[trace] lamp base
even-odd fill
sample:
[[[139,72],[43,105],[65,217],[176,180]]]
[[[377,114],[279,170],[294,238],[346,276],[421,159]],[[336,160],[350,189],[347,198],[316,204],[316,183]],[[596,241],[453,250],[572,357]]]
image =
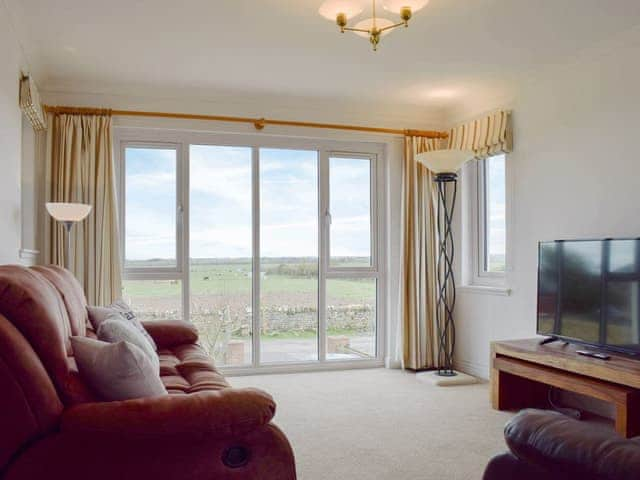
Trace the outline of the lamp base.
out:
[[[445,376],[439,375],[437,371],[428,371],[426,372],[421,372],[416,374],[416,379],[421,382],[435,386],[454,386],[475,384],[479,381],[476,378],[461,372],[453,371],[453,375],[449,376]]]

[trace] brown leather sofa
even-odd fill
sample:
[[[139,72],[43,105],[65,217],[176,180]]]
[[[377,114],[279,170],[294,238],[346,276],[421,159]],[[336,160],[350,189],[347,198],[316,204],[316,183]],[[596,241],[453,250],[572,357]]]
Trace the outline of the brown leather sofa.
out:
[[[169,396],[113,402],[101,402],[80,378],[69,341],[70,336],[94,334],[88,326],[85,296],[79,284],[70,272],[57,267],[0,266],[0,469],[0,479],[6,480],[63,479],[67,480],[160,479],[200,480],[229,479],[261,479],[294,480],[296,476],[293,452],[287,438],[271,421],[275,412],[275,403],[269,395],[259,390],[231,388],[197,343],[197,331],[187,322],[165,321],[146,323],[145,327],[158,345],[161,364],[161,377]]]
[[[640,478],[640,438],[632,439],[622,439],[611,429],[572,419],[557,412],[537,410],[524,410],[515,416],[505,427],[505,438],[510,452],[494,457],[489,463],[484,474],[484,480],[505,480],[509,479],[526,480],[540,479],[547,480],[636,480]]]

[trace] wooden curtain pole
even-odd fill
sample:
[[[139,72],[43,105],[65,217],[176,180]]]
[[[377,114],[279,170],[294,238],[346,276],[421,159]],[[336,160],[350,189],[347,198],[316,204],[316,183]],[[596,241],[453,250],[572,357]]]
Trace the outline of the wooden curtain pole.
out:
[[[258,130],[262,130],[267,125],[272,125],[327,129],[356,131],[413,136],[439,139],[448,137],[448,133],[439,131],[396,129],[324,123],[277,120],[272,119],[228,116],[159,112],[126,110],[90,108],[82,107],[54,106],[44,105],[45,111],[54,114],[91,114],[102,115],[109,114],[119,116],[166,118],[244,123],[251,123]]]

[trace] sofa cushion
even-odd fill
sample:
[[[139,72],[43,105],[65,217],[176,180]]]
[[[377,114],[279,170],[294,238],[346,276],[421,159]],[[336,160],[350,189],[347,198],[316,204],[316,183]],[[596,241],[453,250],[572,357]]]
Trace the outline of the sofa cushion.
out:
[[[160,361],[160,377],[165,387],[170,394],[188,394],[203,391],[224,389],[230,386],[224,377],[214,366],[211,360],[203,349],[195,344],[186,344],[177,347],[161,349],[158,353]]]
[[[30,268],[42,275],[55,287],[62,298],[66,308],[69,319],[72,335],[77,336],[85,336],[88,317],[86,308],[87,304],[85,295],[81,285],[71,272],[61,267],[51,265],[49,266],[35,266]]]
[[[159,372],[159,360],[157,354],[151,345],[141,332],[134,327],[131,323],[123,319],[121,315],[114,313],[100,324],[97,334],[98,339],[105,342],[114,343],[125,341],[134,344],[143,351],[154,367],[154,371]]]
[[[89,306],[87,307],[89,318],[94,330],[97,332],[101,323],[111,316],[114,313],[121,315],[124,320],[130,322],[147,340],[153,348],[155,350],[157,350],[157,346],[154,340],[148,333],[129,306],[123,300],[119,300],[105,307],[93,306]]]
[[[47,371],[64,403],[72,404],[96,400],[95,396],[80,378],[73,358],[69,337],[73,335],[73,331],[64,301],[55,286],[36,270],[16,265],[0,266],[0,313],[6,317],[28,341]]]
[[[144,352],[134,344],[124,341],[109,343],[84,337],[72,337],[72,343],[76,359],[81,375],[92,388],[105,400],[113,401],[160,396],[167,393],[154,366]]]
[[[13,456],[23,450],[26,446],[57,428],[59,417],[64,409],[51,380],[40,360],[25,338],[8,319],[0,315],[0,406],[2,418],[2,429],[0,435],[0,472],[10,462]]]

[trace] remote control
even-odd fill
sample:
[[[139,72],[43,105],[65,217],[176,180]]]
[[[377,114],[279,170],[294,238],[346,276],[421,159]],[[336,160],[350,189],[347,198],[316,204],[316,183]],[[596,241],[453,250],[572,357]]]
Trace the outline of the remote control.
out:
[[[578,350],[575,352],[581,355],[590,357],[603,360],[608,360],[612,357],[609,357],[611,356],[604,353],[588,351],[589,350]]]

